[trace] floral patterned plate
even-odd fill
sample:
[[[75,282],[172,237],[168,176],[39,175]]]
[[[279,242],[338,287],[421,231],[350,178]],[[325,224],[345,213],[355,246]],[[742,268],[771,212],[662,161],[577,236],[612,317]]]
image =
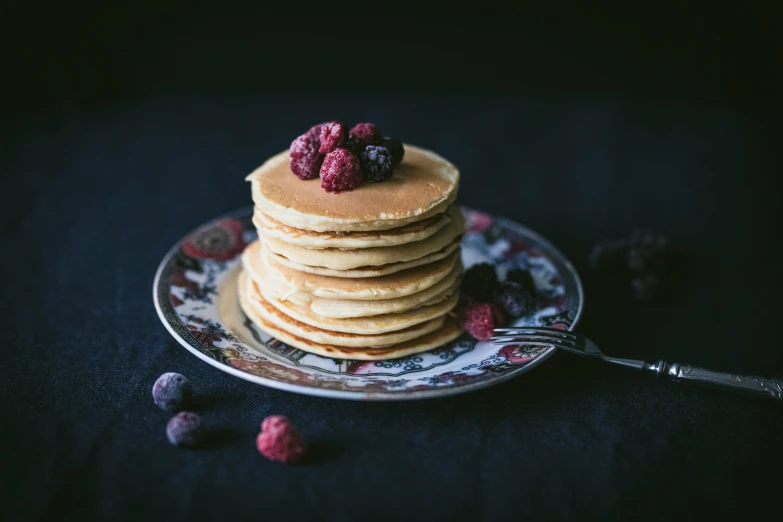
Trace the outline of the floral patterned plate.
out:
[[[252,206],[216,219],[195,230],[173,247],[160,264],[153,284],[153,299],[160,319],[173,336],[187,349],[210,364],[230,374],[270,387],[309,395],[358,400],[397,400],[436,397],[465,392],[499,383],[532,369],[553,354],[555,348],[536,346],[498,347],[474,340],[465,334],[456,340],[434,350],[397,359],[380,361],[346,361],[317,356],[289,346],[259,329],[244,316],[237,302],[236,283],[241,251],[257,236],[252,223]],[[463,208],[466,221],[462,257],[466,267],[479,262],[494,263],[502,279],[508,270],[518,267],[530,269],[537,287],[536,307],[531,313],[517,320],[515,325],[543,325],[569,329],[574,327],[583,310],[583,293],[580,280],[572,265],[551,245],[539,235],[511,221]]]

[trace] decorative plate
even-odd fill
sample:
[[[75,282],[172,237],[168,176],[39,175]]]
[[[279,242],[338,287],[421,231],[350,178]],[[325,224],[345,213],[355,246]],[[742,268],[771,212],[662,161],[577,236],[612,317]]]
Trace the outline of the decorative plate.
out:
[[[528,345],[498,347],[485,342],[478,342],[466,334],[454,341],[434,350],[397,359],[380,361],[353,361],[332,359],[307,353],[278,341],[250,322],[244,315],[237,302],[236,281],[242,250],[257,236],[252,221],[252,206],[215,219],[192,232],[171,249],[160,264],[153,285],[153,299],[160,319],[172,335],[188,350],[215,367],[238,377],[274,388],[311,395],[356,400],[399,400],[435,397],[465,392],[496,384],[528,371],[543,362],[554,352],[554,348]],[[517,320],[514,325],[537,325],[573,329],[582,313],[583,293],[580,279],[570,262],[545,239],[519,224],[463,207],[466,220],[462,257],[466,267],[479,262],[493,262],[502,280],[508,270],[518,267],[529,269],[537,286],[536,308],[529,314]]]

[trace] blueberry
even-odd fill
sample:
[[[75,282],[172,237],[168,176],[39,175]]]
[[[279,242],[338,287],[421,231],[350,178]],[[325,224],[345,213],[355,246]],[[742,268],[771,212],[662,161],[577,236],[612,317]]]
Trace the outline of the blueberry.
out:
[[[533,299],[529,291],[520,285],[514,282],[506,281],[495,291],[494,296],[495,303],[503,309],[510,316],[516,317],[526,314],[532,307],[533,303]]]
[[[186,377],[180,374],[172,372],[162,374],[156,381],[152,390],[153,398],[156,405],[165,410],[170,411],[174,411],[179,410],[186,406],[192,397],[193,391],[192,386]]]
[[[199,415],[195,413],[187,411],[183,411],[174,416],[168,423],[166,429],[167,437],[171,444],[178,446],[193,447],[197,446],[204,440],[205,432],[203,421]]]

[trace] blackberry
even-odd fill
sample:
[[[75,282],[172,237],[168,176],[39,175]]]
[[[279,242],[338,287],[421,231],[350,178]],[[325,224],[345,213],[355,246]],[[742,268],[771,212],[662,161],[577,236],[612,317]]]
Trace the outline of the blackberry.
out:
[[[174,416],[168,423],[166,429],[167,438],[173,444],[177,446],[196,447],[205,439],[205,431],[203,421],[200,416],[195,413],[187,411],[183,411]]]
[[[381,145],[387,149],[391,153],[392,159],[392,167],[397,166],[402,160],[404,156],[404,149],[403,145],[401,141],[393,138],[388,137],[384,137],[381,143]]]
[[[488,263],[481,263],[472,266],[465,272],[462,283],[462,292],[469,297],[477,301],[491,302],[495,291],[498,286],[498,279],[497,274],[493,265]]]
[[[647,264],[647,260],[642,252],[638,249],[632,248],[628,248],[626,255],[626,259],[625,257],[627,267],[633,272],[644,272]]]
[[[162,409],[169,411],[175,411],[185,407],[192,397],[193,390],[190,382],[183,375],[172,372],[162,374],[153,385],[152,393],[155,404]]]
[[[632,280],[631,284],[634,296],[636,299],[645,301],[653,299],[657,294],[660,286],[660,282],[654,275],[647,273],[642,273],[636,275]]]
[[[627,263],[628,241],[624,239],[618,240],[606,240],[595,244],[591,252],[589,260],[590,264],[593,269],[610,271],[620,271],[624,269]]]
[[[362,183],[363,178],[359,159],[352,153],[346,149],[342,148],[337,148],[326,156],[320,169],[321,185],[327,192],[333,192],[337,193],[354,189]]]
[[[361,165],[367,180],[375,182],[383,181],[391,177],[393,170],[392,164],[393,162],[391,153],[386,148],[369,144],[361,154]]]
[[[635,272],[654,271],[659,270],[665,261],[667,250],[667,240],[665,236],[655,234],[649,229],[637,229],[631,235],[626,260],[629,269]]]
[[[533,303],[533,299],[529,291],[519,284],[510,281],[506,281],[497,288],[494,294],[494,301],[499,306],[509,315],[513,317],[518,317],[528,312],[532,307]]]
[[[511,269],[506,276],[506,280],[517,284],[527,291],[531,294],[536,294],[536,288],[535,283],[529,270],[519,269]]]

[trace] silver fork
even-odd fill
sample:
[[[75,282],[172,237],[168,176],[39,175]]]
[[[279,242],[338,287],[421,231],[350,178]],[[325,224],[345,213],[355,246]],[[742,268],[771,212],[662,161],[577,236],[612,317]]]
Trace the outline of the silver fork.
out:
[[[604,361],[639,370],[654,372],[658,377],[664,374],[668,375],[675,381],[684,381],[723,389],[743,392],[752,395],[769,397],[783,401],[783,381],[779,378],[768,378],[748,376],[712,371],[677,363],[667,363],[661,360],[653,364],[638,360],[616,358],[605,356],[591,340],[582,335],[569,331],[546,327],[495,328],[492,343],[498,345],[536,345],[551,346],[557,349],[580,355],[594,357]]]

